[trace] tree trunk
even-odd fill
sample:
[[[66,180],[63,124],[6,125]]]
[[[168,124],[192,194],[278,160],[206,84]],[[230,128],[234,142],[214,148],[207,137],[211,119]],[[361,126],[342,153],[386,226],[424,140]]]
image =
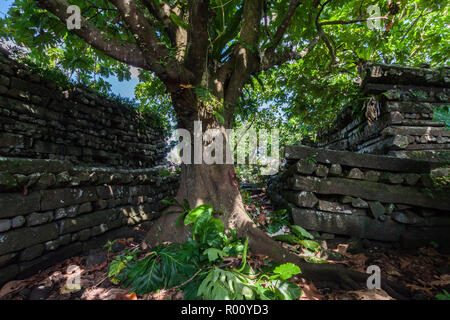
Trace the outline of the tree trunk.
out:
[[[211,165],[201,164],[199,165],[182,165],[180,186],[176,199],[182,203],[184,199],[188,200],[191,208],[204,204],[209,204],[219,213],[218,217],[224,224],[227,229],[237,229],[239,237],[248,237],[251,252],[268,256],[276,261],[291,262],[299,266],[302,272],[301,276],[314,282],[317,286],[338,287],[345,289],[360,289],[366,285],[366,281],[369,275],[351,270],[338,265],[330,264],[315,264],[309,263],[283,247],[271,238],[252,221],[245,211],[233,165]],[[169,213],[163,216],[155,222],[144,241],[146,246],[151,247],[162,242],[184,242],[190,235],[190,231],[181,224],[176,228],[176,221],[182,210],[178,208],[179,213]],[[402,294],[407,293],[404,289],[382,278],[382,288],[396,298],[403,298]]]

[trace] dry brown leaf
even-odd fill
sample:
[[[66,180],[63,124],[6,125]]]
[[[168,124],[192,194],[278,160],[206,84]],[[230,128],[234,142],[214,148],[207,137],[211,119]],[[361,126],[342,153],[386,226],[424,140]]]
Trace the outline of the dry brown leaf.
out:
[[[257,219],[260,224],[264,226],[265,224],[266,226],[266,216],[267,216],[265,212],[261,212],[258,216]]]

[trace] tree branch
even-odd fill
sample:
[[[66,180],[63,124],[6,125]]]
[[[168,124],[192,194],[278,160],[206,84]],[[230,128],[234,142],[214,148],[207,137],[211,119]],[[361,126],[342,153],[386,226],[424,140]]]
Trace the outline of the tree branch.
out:
[[[175,59],[175,56],[171,56],[169,51],[165,45],[161,43],[154,28],[148,22],[141,11],[137,7],[136,0],[110,0],[118,10],[123,19],[128,25],[144,55],[152,71],[158,75],[162,81],[187,83],[188,79],[185,72],[179,72],[180,70],[178,63]]]
[[[287,50],[273,54],[268,57],[264,57],[260,65],[258,72],[264,71],[269,69],[276,65],[281,65],[286,62],[294,60],[298,60],[303,58],[308,55],[321,40],[321,36],[317,35],[308,45],[304,50],[300,51]]]
[[[116,39],[110,39],[110,36],[97,28],[83,17],[81,17],[81,29],[69,30],[81,38],[93,47],[104,53],[112,58],[124,63],[137,67],[148,70],[149,66],[148,66],[143,54],[140,50],[136,43],[128,41],[124,41]],[[47,10],[59,18],[60,21],[65,24],[70,15],[67,13],[67,9],[70,4],[65,0],[36,0],[39,6]]]
[[[208,43],[209,36],[208,32],[209,24],[209,8],[210,0],[193,0],[189,2],[188,8],[189,22],[189,28],[187,36],[187,50],[185,62],[185,67],[191,71],[199,81],[196,82],[202,81],[202,76],[206,66]],[[193,84],[197,85],[198,83]]]
[[[269,46],[265,51],[265,55],[271,55],[275,50],[281,41],[285,33],[291,22],[295,12],[298,7],[301,3],[301,1],[299,0],[294,0],[292,1],[291,1],[282,22],[278,28],[274,36],[274,37]]]

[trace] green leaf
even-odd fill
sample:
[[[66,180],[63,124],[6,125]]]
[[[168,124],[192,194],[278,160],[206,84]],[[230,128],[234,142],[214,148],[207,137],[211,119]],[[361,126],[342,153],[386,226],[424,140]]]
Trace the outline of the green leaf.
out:
[[[282,280],[286,280],[293,276],[293,275],[298,274],[301,272],[300,268],[296,265],[292,263],[287,263],[279,266],[275,268],[273,272]]]
[[[314,241],[308,240],[301,240],[297,242],[307,249],[313,251],[313,252],[317,252],[320,248],[320,244]]]
[[[314,237],[307,231],[301,227],[297,225],[290,225],[291,230],[301,239],[307,238],[309,239],[313,239]]]
[[[298,244],[300,240],[298,237],[292,234],[285,234],[281,235],[278,235],[271,238],[278,241],[286,242],[292,244]]]
[[[215,261],[219,259],[219,257],[222,258],[224,257],[224,255],[223,251],[215,248],[208,248],[202,253],[208,255],[208,260],[211,262]]]
[[[172,20],[177,26],[184,28],[183,29],[187,30],[189,29],[189,25],[183,21],[180,17],[173,13],[172,12],[170,16]]]

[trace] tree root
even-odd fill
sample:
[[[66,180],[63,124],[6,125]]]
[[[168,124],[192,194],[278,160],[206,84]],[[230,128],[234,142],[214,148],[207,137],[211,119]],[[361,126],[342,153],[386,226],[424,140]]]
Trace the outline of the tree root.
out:
[[[300,267],[302,272],[299,276],[314,282],[317,287],[327,287],[335,289],[352,290],[358,290],[366,288],[369,275],[346,268],[340,265],[330,264],[316,264],[310,263],[286,249],[278,242],[269,237],[263,230],[259,229],[247,215],[235,219],[238,229],[238,235],[241,237],[249,237],[249,244],[250,248],[253,253],[266,255],[277,261],[294,263]],[[155,222],[144,241],[144,249],[164,242],[184,242],[189,236],[189,231],[183,226],[174,227],[179,214],[166,214]],[[401,285],[384,278],[381,278],[381,288],[386,291],[389,295],[396,299],[404,300],[411,296],[410,291],[405,287]],[[174,230],[171,232],[164,232],[164,230]]]

